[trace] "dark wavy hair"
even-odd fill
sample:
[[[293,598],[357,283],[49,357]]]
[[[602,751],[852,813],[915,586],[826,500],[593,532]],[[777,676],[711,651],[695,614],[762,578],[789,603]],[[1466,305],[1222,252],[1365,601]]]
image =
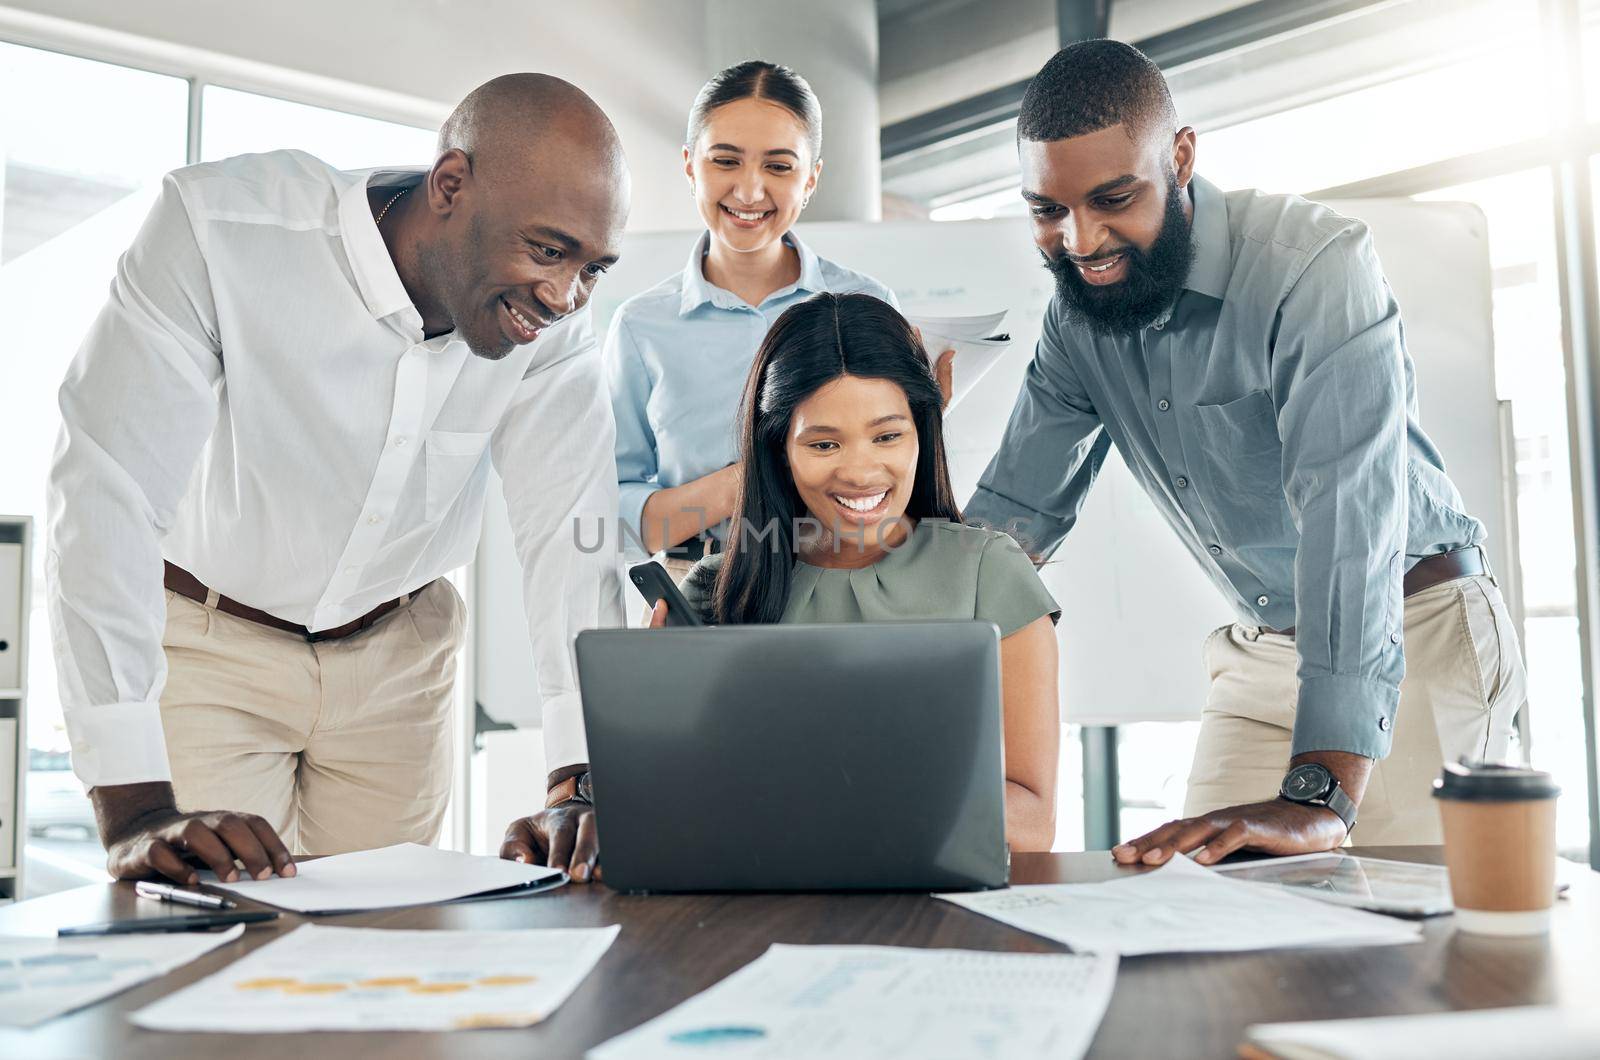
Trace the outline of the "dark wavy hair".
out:
[[[905,515],[913,519],[963,520],[950,485],[942,426],[942,397],[919,338],[904,317],[886,302],[868,295],[822,293],[785,310],[767,333],[746,381],[739,420],[742,483],[722,565],[713,586],[699,585],[701,599],[709,601],[707,620],[722,624],[778,623],[785,609],[797,554],[796,524],[808,514],[788,467],[786,444],[794,409],[824,386],[843,376],[890,380],[904,391],[918,438],[919,454]]]

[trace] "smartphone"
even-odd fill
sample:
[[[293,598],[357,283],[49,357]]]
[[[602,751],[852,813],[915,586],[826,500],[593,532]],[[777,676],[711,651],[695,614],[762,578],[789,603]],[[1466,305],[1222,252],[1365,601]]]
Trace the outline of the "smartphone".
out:
[[[279,918],[279,912],[264,910],[236,910],[155,916],[143,916],[122,920],[61,927],[57,933],[59,937],[92,936],[102,935],[203,930],[237,924],[247,924],[269,921]]]
[[[702,621],[684,598],[669,574],[658,562],[651,561],[629,568],[629,578],[652,608],[659,600],[665,600],[668,608],[667,626],[702,626]]]

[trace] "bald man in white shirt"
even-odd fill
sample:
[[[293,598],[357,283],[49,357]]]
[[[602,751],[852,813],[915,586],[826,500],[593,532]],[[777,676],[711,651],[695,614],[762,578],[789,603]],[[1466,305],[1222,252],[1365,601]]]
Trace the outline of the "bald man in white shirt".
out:
[[[160,875],[192,884],[197,865],[236,879],[235,858],[252,877],[294,874],[290,851],[321,854],[438,838],[451,781],[450,700],[465,617],[461,599],[442,575],[469,562],[475,550],[491,462],[502,476],[522,569],[550,763],[559,768],[586,759],[569,645],[579,628],[621,624],[621,588],[608,557],[579,549],[574,527],[615,516],[612,419],[586,302],[617,252],[628,209],[628,175],[614,128],[589,97],[557,78],[517,73],[473,91],[441,129],[438,158],[429,169],[343,173],[303,153],[283,151],[185,168],[169,175],[60,391],[64,424],[50,480],[49,603],[65,715],[78,777],[90,788],[114,876]]]

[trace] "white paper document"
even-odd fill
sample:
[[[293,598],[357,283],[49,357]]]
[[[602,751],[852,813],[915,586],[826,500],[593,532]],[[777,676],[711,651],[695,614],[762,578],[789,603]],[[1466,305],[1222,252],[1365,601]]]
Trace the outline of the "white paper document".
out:
[[[665,1060],[672,1057],[760,1058],[766,1060],[823,1056],[833,1060],[971,1060],[1031,1057],[1074,1060],[1088,1049],[1113,991],[1117,961],[1114,955],[1022,954],[868,946],[810,946],[774,944],[762,957],[663,1015],[590,1051],[590,1060]]]
[[[615,939],[620,928],[484,931],[394,930],[306,925],[260,948],[225,969],[132,1014],[134,1024],[155,1030],[259,1033],[328,1030],[445,1030],[529,1026],[549,1017],[583,981]]]
[[[224,885],[209,871],[200,874],[202,881],[219,889],[255,901],[300,913],[334,913],[430,904],[499,892],[510,894],[560,882],[564,877],[561,870],[406,843],[389,847],[331,856],[297,864],[297,876],[286,878],[271,876],[264,880],[243,879]]]
[[[1538,1056],[1541,1060],[1591,1060],[1600,1055],[1600,1013],[1551,1007],[1515,1007],[1407,1016],[1254,1025],[1246,1029],[1246,1042],[1284,1060],[1418,1060],[1425,1057],[1446,1060],[1503,1060],[1510,1057]]]
[[[1416,924],[1301,897],[1273,885],[1242,882],[1220,875],[1179,855],[1160,868],[1116,880],[1087,884],[1022,885],[998,891],[944,894],[936,896],[1025,931],[1059,941],[1079,951],[1115,952],[1126,955],[1159,953],[1239,951],[1298,946],[1352,946],[1414,942],[1421,937]]]
[[[955,355],[952,366],[952,392],[949,405],[952,409],[967,395],[984,375],[997,364],[1011,345],[1010,337],[1002,337],[1002,327],[1006,312],[960,317],[936,316],[911,316],[908,321],[920,330],[924,347],[932,363],[946,350],[955,349]]]
[[[242,935],[244,924],[216,933],[188,932],[64,938],[0,937],[0,1026],[29,1027],[103,999],[164,974]]]

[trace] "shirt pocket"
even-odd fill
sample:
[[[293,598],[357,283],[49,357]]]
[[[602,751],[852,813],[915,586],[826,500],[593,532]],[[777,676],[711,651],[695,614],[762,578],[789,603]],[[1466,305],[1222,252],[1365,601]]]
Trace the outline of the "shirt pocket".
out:
[[[430,521],[441,519],[450,509],[486,458],[488,445],[492,432],[464,432],[429,431],[425,440],[426,481],[425,514]]]
[[[1257,390],[1221,404],[1199,404],[1195,406],[1208,483],[1224,510],[1215,514],[1230,524],[1235,540],[1230,543],[1234,548],[1275,543],[1284,531],[1287,514],[1282,481],[1282,444],[1279,436],[1275,406],[1266,390]]]

